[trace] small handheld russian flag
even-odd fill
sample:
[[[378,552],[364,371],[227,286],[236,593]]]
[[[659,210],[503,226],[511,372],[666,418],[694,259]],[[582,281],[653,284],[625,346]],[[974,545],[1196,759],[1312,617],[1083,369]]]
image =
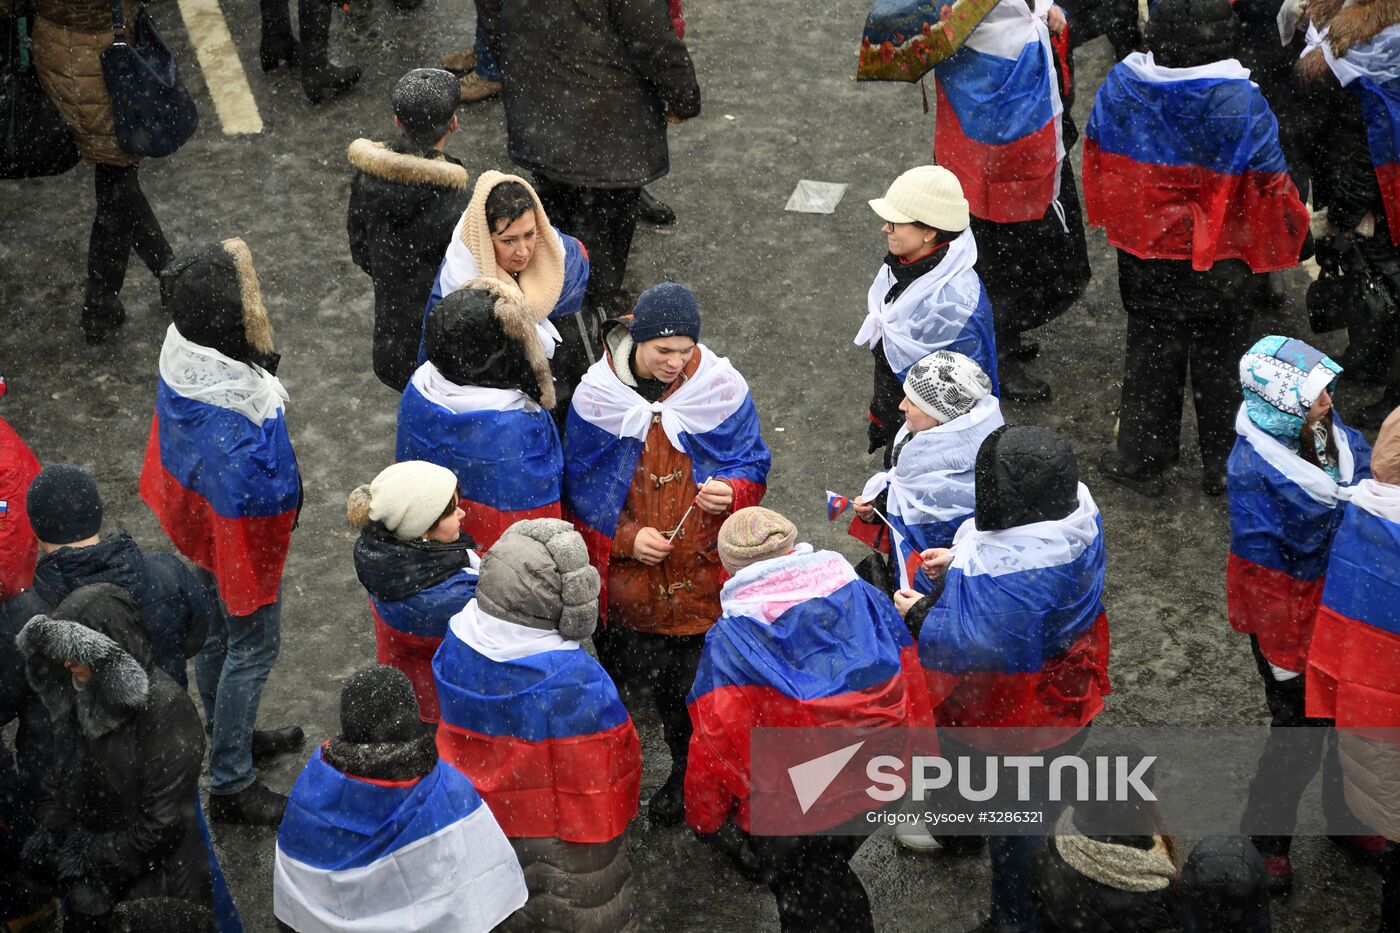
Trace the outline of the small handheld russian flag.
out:
[[[827,498],[827,502],[828,522],[834,521],[852,505],[851,500],[846,496],[827,490],[826,494]]]

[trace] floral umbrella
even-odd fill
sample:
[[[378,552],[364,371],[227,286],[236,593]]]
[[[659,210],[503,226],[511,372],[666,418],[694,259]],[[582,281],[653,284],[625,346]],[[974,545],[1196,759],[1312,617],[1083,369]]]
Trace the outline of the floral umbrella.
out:
[[[999,0],[960,0],[950,3],[945,0],[874,0],[861,41],[857,80],[917,82],[937,64],[953,54],[972,31],[996,4]]]

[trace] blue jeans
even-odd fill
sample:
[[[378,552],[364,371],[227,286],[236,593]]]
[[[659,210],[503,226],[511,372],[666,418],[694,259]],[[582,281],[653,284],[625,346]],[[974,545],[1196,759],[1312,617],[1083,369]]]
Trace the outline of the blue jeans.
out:
[[[239,793],[255,781],[250,744],[263,688],[280,650],[280,591],[277,602],[261,607],[249,616],[231,616],[220,598],[214,576],[201,568],[196,573],[212,599],[218,600],[208,636],[195,661],[195,675],[206,718],[205,726],[210,738],[211,794],[225,795]]]
[[[474,70],[479,77],[485,80],[500,82],[502,78],[499,66],[491,54],[486,41],[486,34],[479,20],[475,28],[475,35],[474,48],[476,64]]]

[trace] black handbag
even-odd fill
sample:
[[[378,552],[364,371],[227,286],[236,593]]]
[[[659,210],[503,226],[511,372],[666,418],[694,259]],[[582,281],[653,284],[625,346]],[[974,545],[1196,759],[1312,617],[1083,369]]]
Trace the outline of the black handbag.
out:
[[[100,54],[101,66],[110,98],[117,142],[122,150],[133,155],[157,157],[172,154],[193,134],[198,125],[198,111],[192,97],[179,78],[174,55],[159,35],[144,8],[128,31],[125,24],[120,0],[112,0],[113,43]]]
[[[1306,299],[1310,327],[1313,333],[1324,333],[1363,323],[1380,323],[1390,319],[1397,311],[1384,283],[1371,267],[1356,244],[1352,243],[1347,249],[1339,253],[1324,249],[1319,249],[1318,256],[1320,270],[1319,277],[1308,288]]]
[[[27,30],[28,20],[18,16],[12,1],[0,53],[0,152],[0,178],[12,179],[63,174],[76,165],[80,157],[73,138],[62,118],[39,83],[30,58]]]

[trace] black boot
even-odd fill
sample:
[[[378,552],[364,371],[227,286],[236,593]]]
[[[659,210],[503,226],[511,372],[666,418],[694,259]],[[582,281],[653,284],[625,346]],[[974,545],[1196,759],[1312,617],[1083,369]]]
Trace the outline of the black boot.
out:
[[[292,33],[288,0],[260,0],[261,35],[260,48],[260,64],[264,72],[271,71],[284,63],[290,67],[298,65],[298,44]]]
[[[655,198],[646,188],[642,188],[639,203],[639,216],[643,221],[658,226],[670,226],[675,224],[677,219],[674,210],[664,203]]]
[[[280,824],[287,802],[286,797],[271,790],[255,779],[253,783],[238,793],[227,795],[210,794],[207,809],[210,820],[214,822],[274,826]]]
[[[684,817],[684,785],[685,763],[681,762],[678,766],[673,764],[672,770],[666,781],[650,799],[648,803],[648,818],[651,824],[659,826],[671,826],[678,825]]]
[[[361,73],[357,66],[339,66],[329,63],[327,51],[332,9],[328,0],[298,0],[298,13],[301,38],[299,57],[303,90],[310,102],[320,103],[345,93],[359,80]]]
[[[81,325],[86,342],[91,345],[100,345],[116,335],[127,317],[124,306],[119,297],[114,294],[95,294],[90,290],[83,303]]]
[[[1102,454],[1097,464],[1100,474],[1109,480],[1130,489],[1147,498],[1158,498],[1165,492],[1165,483],[1162,476],[1129,466],[1117,451],[1111,450]]]
[[[286,728],[271,730],[254,730],[252,734],[251,747],[251,754],[254,761],[259,762],[277,755],[298,750],[304,743],[304,732],[298,725]]]
[[[1048,401],[1053,393],[1049,384],[1029,374],[1017,357],[1004,354],[998,362],[998,374],[1002,398],[1018,401],[1033,402]]]
[[[715,834],[696,834],[701,840],[726,855],[731,864],[740,875],[750,882],[759,883],[765,880],[764,866],[753,849],[748,835],[731,821],[726,821]]]

